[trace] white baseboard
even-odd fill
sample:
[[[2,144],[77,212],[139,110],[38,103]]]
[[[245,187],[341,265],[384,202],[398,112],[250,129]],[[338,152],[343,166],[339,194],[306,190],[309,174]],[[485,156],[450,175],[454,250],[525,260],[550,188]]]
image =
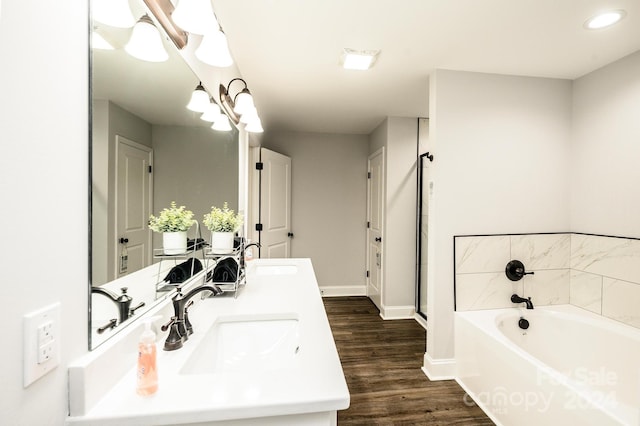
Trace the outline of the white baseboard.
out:
[[[428,378],[432,381],[447,380],[451,380],[455,378],[455,370],[456,364],[455,359],[434,359],[426,352],[424,356],[424,361],[422,369]]]
[[[417,313],[414,315],[414,319],[425,329],[426,332],[427,328],[427,320],[421,315]]]
[[[415,313],[415,308],[412,304],[411,306],[383,306],[380,312],[380,316],[385,320],[410,319],[414,319]]]
[[[320,290],[323,297],[358,296],[366,296],[366,288],[365,284],[360,286],[319,286]]]

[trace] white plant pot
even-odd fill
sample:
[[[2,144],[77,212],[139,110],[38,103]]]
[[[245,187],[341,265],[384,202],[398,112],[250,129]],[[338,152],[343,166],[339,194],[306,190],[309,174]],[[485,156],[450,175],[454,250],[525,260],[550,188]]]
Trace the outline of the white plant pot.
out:
[[[211,248],[213,253],[220,254],[225,254],[232,253],[234,248],[234,232],[212,232],[211,239]]]
[[[180,232],[163,232],[163,244],[164,254],[168,255],[172,255],[183,254],[187,252],[187,231],[182,231]]]

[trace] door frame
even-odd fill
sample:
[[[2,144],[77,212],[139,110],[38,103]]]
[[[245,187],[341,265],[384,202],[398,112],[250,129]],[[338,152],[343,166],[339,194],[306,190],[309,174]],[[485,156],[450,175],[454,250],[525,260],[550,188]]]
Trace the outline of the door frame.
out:
[[[111,262],[111,266],[114,279],[118,276],[118,263],[120,246],[118,243],[118,211],[119,207],[118,202],[118,183],[120,143],[125,144],[139,150],[147,152],[148,156],[148,165],[153,168],[153,148],[139,143],[120,135],[116,135],[114,166],[114,198],[113,202],[114,208],[113,213],[113,227],[111,232],[109,238],[113,245],[113,258]],[[147,174],[149,182],[148,201],[148,211],[153,212],[153,182],[152,173]],[[147,245],[150,249],[147,254],[147,263],[151,264],[152,239],[152,235],[149,229],[147,229]]]

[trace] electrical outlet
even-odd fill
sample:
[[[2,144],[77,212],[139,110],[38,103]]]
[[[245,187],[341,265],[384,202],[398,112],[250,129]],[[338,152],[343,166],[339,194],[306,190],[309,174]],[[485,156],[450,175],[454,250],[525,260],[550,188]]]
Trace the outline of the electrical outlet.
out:
[[[23,317],[24,323],[23,354],[24,364],[23,385],[26,387],[59,365],[60,353],[60,303],[56,303],[42,309],[28,314]]]

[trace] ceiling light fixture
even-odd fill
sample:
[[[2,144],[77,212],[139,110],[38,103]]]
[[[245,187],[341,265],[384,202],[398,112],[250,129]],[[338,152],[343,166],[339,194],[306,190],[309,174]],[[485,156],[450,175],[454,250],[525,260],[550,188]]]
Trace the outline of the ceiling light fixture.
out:
[[[230,53],[226,36],[222,30],[219,29],[214,31],[209,32],[203,36],[200,46],[195,50],[195,56],[201,61],[209,65],[217,67],[229,67],[234,63]]]
[[[195,34],[203,35],[215,30],[219,27],[211,4],[211,0],[179,0],[177,5],[171,16],[175,24],[187,32]]]
[[[626,16],[626,12],[623,10],[614,10],[601,13],[594,16],[585,21],[584,26],[587,29],[601,29],[609,27],[617,23]]]
[[[186,108],[192,111],[197,112],[203,113],[209,108],[210,98],[206,91],[200,82],[196,87],[192,93],[190,100]]]
[[[132,28],[136,22],[129,6],[129,0],[93,0],[92,5],[92,15],[95,20],[110,26],[120,28]]]
[[[158,30],[149,16],[145,13],[138,21],[135,25],[128,43],[125,47],[125,51],[132,56],[145,61],[154,62],[162,62],[168,60],[168,54],[164,48],[161,36]]]
[[[353,70],[368,70],[375,62],[380,51],[378,50],[367,50],[361,51],[345,48],[342,57],[342,62],[343,68]]]

